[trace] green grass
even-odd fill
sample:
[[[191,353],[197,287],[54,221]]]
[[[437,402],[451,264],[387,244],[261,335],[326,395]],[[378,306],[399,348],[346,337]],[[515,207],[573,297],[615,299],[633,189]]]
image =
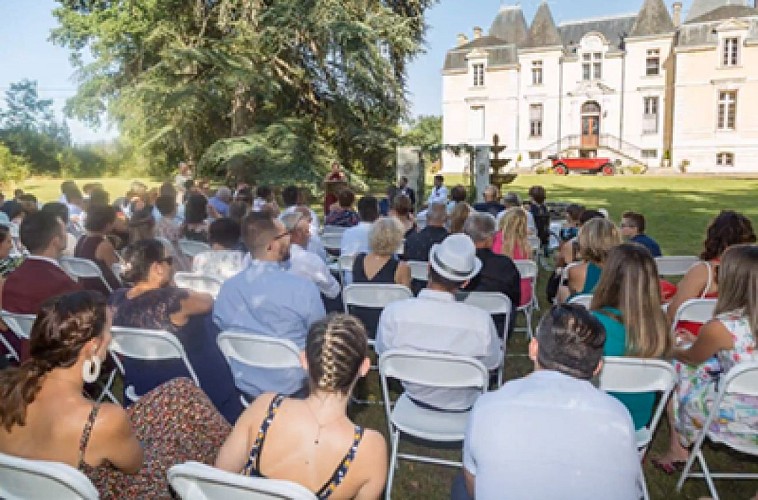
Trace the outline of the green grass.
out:
[[[546,188],[549,200],[581,203],[590,208],[605,207],[616,222],[624,210],[634,210],[645,214],[648,224],[648,233],[660,243],[664,253],[670,255],[699,253],[706,225],[721,209],[735,209],[758,221],[758,206],[755,202],[755,194],[758,190],[758,179],[730,179],[719,177],[674,177],[628,176],[605,177],[587,176],[522,175],[503,190],[514,190],[525,199],[528,187],[538,184]],[[395,477],[393,497],[399,499],[426,499],[449,498],[450,483],[457,471],[448,468],[401,461]],[[651,497],[655,499],[694,499],[708,494],[704,481],[696,479],[688,480],[681,494],[676,494],[674,488],[678,475],[668,476],[653,468],[646,460],[645,473]],[[705,455],[712,469],[747,470],[758,472],[758,462],[724,448],[705,445]],[[523,334],[516,333],[509,342],[506,366],[506,379],[521,377],[531,372],[532,366],[526,355],[526,342]],[[383,405],[353,405],[350,409],[351,416],[360,424],[388,434]],[[20,186],[36,195],[41,201],[57,200],[61,180],[32,178]],[[750,498],[758,488],[757,482],[716,481],[721,498]],[[382,400],[377,373],[372,371],[367,382],[359,386],[360,397],[369,397],[377,401]],[[123,195],[132,179],[101,179],[112,198]],[[652,453],[661,453],[668,445],[668,426],[663,420],[652,444]],[[542,273],[538,285],[538,296],[545,311],[544,294],[546,273]],[[446,175],[446,185],[451,186],[462,181],[461,176]],[[458,452],[445,450],[432,452],[450,458],[460,457]],[[425,447],[403,444],[402,449],[429,452]],[[140,179],[151,187],[158,184],[156,180]],[[382,196],[383,184],[375,184],[377,195]],[[96,179],[76,181],[80,186]],[[317,210],[319,205],[317,200],[313,205]]]
[[[35,195],[40,202],[57,201],[60,196],[60,185],[63,179],[53,178],[33,177],[24,181],[17,186],[25,191]],[[86,184],[92,182],[101,182],[105,190],[110,194],[111,200],[125,195],[132,181],[137,180],[143,182],[150,188],[159,186],[161,181],[147,178],[86,178],[75,180],[80,189]]]

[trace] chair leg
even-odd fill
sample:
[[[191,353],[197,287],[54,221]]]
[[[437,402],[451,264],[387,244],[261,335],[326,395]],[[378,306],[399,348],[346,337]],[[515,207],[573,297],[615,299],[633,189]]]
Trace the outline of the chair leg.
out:
[[[708,467],[701,450],[698,450],[697,454],[697,458],[700,464],[706,482],[709,488],[710,493],[712,500],[719,500],[719,496],[712,478]]]
[[[644,472],[641,467],[640,472],[640,476],[639,478],[640,484],[642,491],[642,496],[643,500],[650,500],[649,493],[647,488],[646,481],[644,476]]]
[[[397,459],[400,431],[393,431],[391,434],[391,454],[389,466],[387,483],[385,489],[385,500],[391,500],[392,487],[395,471],[397,464]]]
[[[700,453],[700,450],[707,432],[707,427],[704,427],[700,432],[691,450],[690,455],[679,479],[676,485],[676,491],[680,492],[683,485],[689,475],[691,469],[696,459]],[[701,466],[704,464],[704,460],[700,460]],[[705,424],[710,425],[710,420]],[[706,479],[707,483],[710,479]]]
[[[532,307],[528,307],[530,308],[525,309],[524,314],[525,312],[526,326],[526,332],[530,341],[533,337],[532,322]]]

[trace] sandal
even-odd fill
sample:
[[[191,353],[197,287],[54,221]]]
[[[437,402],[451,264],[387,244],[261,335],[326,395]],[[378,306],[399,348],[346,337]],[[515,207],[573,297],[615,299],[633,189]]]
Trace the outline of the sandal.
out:
[[[686,464],[686,460],[679,460],[665,461],[658,458],[654,458],[650,460],[654,467],[662,471],[668,475],[673,475],[673,474],[682,470]]]

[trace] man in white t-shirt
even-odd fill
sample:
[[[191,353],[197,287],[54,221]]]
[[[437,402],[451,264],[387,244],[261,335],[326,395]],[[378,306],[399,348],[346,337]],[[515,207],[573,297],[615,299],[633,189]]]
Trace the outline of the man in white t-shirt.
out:
[[[464,467],[465,489],[459,479],[454,485],[452,498],[560,499],[590,498],[639,500],[640,459],[636,447],[634,426],[628,411],[618,400],[594,387],[589,380],[601,370],[605,332],[602,325],[583,306],[568,304],[553,307],[543,318],[529,347],[529,355],[535,364],[535,371],[526,377],[508,382],[498,390],[486,394],[478,399],[469,417],[464,444]]]

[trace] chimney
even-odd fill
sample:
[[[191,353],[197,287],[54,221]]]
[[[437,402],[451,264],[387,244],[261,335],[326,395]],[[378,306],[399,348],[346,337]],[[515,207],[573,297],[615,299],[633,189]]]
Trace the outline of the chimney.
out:
[[[675,1],[672,6],[672,21],[675,28],[679,28],[681,23],[682,1]]]
[[[478,39],[481,38],[483,30],[482,29],[482,28],[477,26],[473,28],[473,37],[474,39]]]
[[[457,44],[459,47],[468,43],[468,39],[466,35],[461,33],[457,35]]]

